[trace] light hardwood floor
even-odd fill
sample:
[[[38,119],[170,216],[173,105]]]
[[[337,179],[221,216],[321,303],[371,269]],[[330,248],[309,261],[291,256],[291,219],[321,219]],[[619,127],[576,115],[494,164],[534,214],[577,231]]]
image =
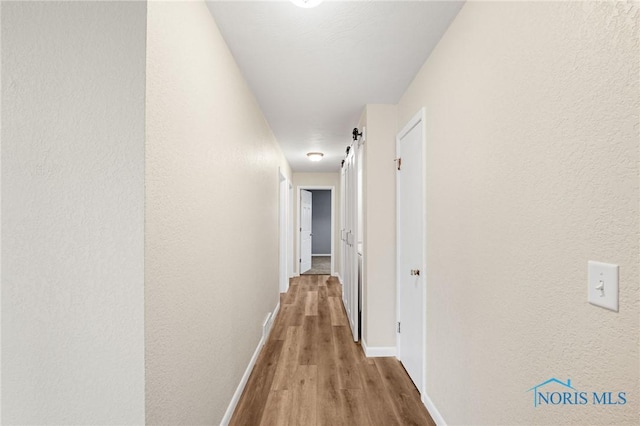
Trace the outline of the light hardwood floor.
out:
[[[305,272],[301,275],[329,275],[331,271],[331,256],[312,256],[311,267],[312,268]]]
[[[416,425],[435,425],[421,401],[419,394],[400,363],[394,358],[366,358],[359,344],[353,342],[345,311],[341,302],[341,287],[335,278],[324,275],[310,275],[292,279],[289,291],[281,296],[281,307],[268,340],[262,350],[231,420],[231,425]]]

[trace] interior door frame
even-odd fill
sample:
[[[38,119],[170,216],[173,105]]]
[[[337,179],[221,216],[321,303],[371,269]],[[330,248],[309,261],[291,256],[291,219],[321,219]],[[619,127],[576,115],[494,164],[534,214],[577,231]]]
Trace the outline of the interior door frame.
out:
[[[289,265],[292,261],[289,250],[289,246],[291,223],[290,210],[289,206],[291,202],[290,197],[290,183],[283,171],[279,168],[279,232],[279,292],[284,293],[288,292],[290,274],[289,273],[290,267]]]
[[[421,131],[422,169],[422,207],[423,211],[422,220],[422,259],[420,266],[423,276],[423,280],[422,301],[424,309],[422,311],[421,320],[424,328],[422,354],[422,389],[418,389],[424,403],[426,394],[426,380],[427,376],[426,369],[427,347],[426,341],[427,337],[427,330],[426,317],[428,274],[426,262],[427,250],[427,223],[426,196],[427,196],[426,185],[426,112],[423,106],[407,123],[396,136],[396,156],[401,159],[400,140],[417,126],[422,125]],[[396,266],[396,320],[399,324],[401,317],[401,299],[400,295],[401,283],[401,273],[400,269],[402,252],[402,244],[400,232],[400,179],[396,177]],[[402,355],[401,340],[397,332],[397,353],[396,357],[400,360]]]
[[[296,276],[300,276],[301,235],[300,231],[301,215],[300,203],[301,199],[301,190],[331,190],[331,268],[330,275],[335,275],[335,186],[323,185],[325,186],[307,185],[297,185],[296,190],[297,201],[296,208],[297,209],[296,216],[296,224],[295,231],[297,244],[296,251]]]
[[[287,268],[288,278],[291,278],[295,276],[294,242],[294,238],[293,225],[295,217],[294,216],[294,211],[293,198],[294,200],[293,185],[291,180],[287,179],[288,202],[287,209],[288,220],[287,225]]]

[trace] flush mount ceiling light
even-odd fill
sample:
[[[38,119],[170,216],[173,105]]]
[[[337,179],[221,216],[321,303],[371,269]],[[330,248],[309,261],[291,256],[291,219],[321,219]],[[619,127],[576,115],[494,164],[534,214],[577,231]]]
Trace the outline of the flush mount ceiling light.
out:
[[[312,8],[317,6],[323,1],[321,0],[290,0],[292,3],[300,7],[305,8]]]
[[[323,157],[324,154],[320,152],[310,152],[306,154],[310,161],[314,161],[315,162],[320,161]]]

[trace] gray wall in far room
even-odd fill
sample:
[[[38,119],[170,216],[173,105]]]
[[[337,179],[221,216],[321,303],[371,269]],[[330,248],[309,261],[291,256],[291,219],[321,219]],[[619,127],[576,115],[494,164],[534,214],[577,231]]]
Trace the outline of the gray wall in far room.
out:
[[[331,190],[312,190],[312,222],[312,254],[331,254]]]

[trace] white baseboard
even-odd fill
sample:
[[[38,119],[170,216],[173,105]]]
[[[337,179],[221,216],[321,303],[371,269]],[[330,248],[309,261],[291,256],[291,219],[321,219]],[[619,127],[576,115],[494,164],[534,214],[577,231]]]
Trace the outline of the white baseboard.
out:
[[[338,278],[339,283],[342,285],[343,283],[342,279],[339,273],[337,272],[334,273],[330,275],[333,276],[337,278]]]
[[[396,346],[388,347],[369,347],[366,343],[365,339],[363,337],[361,340],[361,344],[364,352],[367,357],[391,357],[396,356]]]
[[[324,257],[329,257],[332,255],[330,254],[312,254],[312,258],[313,256]]]
[[[280,307],[280,303],[278,302],[275,309],[270,313],[268,314],[263,323],[263,333],[262,344],[263,346],[266,342],[271,330],[272,326]]]
[[[221,426],[228,426],[234,411],[238,403],[257,360],[263,346],[265,344],[277,314],[280,308],[280,303],[278,303],[272,314],[267,319],[263,325],[263,335],[260,340],[255,351],[254,352],[235,392],[221,421]]]
[[[268,338],[268,334],[269,335],[280,308],[280,302],[278,302],[271,316],[270,320],[269,329],[267,335]],[[266,343],[266,338],[265,340],[262,344]]]
[[[447,426],[446,422],[436,407],[433,402],[426,393],[423,393],[421,398],[423,403],[437,426]]]

